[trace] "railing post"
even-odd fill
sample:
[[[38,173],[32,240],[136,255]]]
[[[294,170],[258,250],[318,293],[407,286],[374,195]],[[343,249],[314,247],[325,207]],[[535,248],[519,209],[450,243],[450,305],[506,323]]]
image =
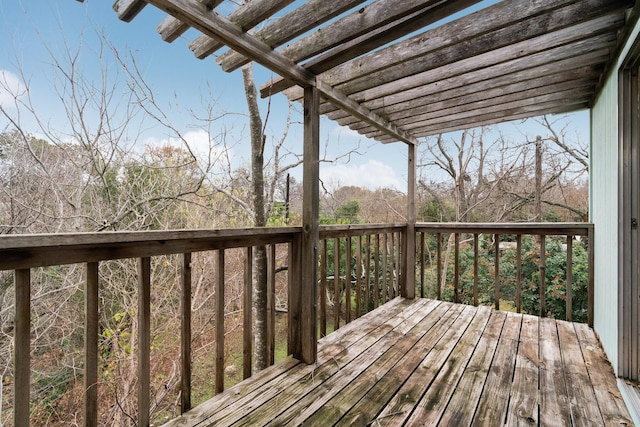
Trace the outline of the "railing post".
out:
[[[570,322],[572,321],[572,313],[573,309],[572,302],[573,294],[572,296],[573,268],[573,235],[566,235],[566,241],[567,247],[566,252],[567,256],[566,261],[566,285],[565,296],[566,300],[565,319]]]
[[[98,335],[99,331],[98,318],[98,293],[99,271],[97,262],[91,262],[86,265],[85,315],[84,345],[85,349],[84,390],[85,390],[84,403],[84,425],[87,427],[93,427],[98,425],[98,405],[97,401],[98,397]]]
[[[541,234],[540,239],[540,264],[539,269],[540,275],[539,288],[540,310],[540,317],[546,317],[546,236]]]
[[[31,292],[30,287],[30,269],[21,269],[15,271],[15,307],[14,352],[14,374],[15,378],[14,399],[14,426],[29,426],[30,410],[30,296]]]
[[[253,333],[252,302],[253,274],[253,248],[249,246],[246,250],[246,256],[244,274],[243,314],[243,379],[249,378],[252,375]],[[269,348],[270,334],[270,330],[269,325],[271,316],[267,315],[267,348]],[[267,297],[267,312],[269,315],[269,302],[270,298]],[[270,358],[269,351],[267,353]]]
[[[220,393],[224,391],[224,364],[225,332],[225,315],[224,311],[225,303],[225,249],[219,249],[217,253],[217,279],[215,285],[216,308],[215,313],[215,329],[216,345],[215,368],[215,392]]]
[[[144,257],[139,259],[138,264],[138,426],[143,427],[148,427],[150,423],[150,304],[151,266],[149,257]]]
[[[276,311],[275,297],[276,273],[276,245],[271,243],[267,256],[268,260],[267,264],[268,268],[267,283],[267,348],[268,366],[273,365],[275,361]]]
[[[588,325],[593,328],[594,324],[594,255],[594,228],[592,223],[588,229],[588,245],[587,249],[588,261],[588,308],[587,312],[588,318]]]
[[[495,248],[494,271],[494,302],[496,310],[500,310],[500,301],[501,297],[500,286],[500,234],[495,234]]]
[[[191,317],[192,303],[191,298],[192,272],[191,265],[192,253],[183,253],[182,278],[181,303],[181,397],[180,401],[181,407],[181,414],[191,409],[191,340],[192,336],[191,329]]]
[[[315,363],[317,355],[317,304],[316,300],[317,288],[318,252],[319,228],[319,102],[320,96],[318,90],[314,87],[304,87],[304,143],[303,166],[303,221],[301,259],[301,274],[299,306],[298,310],[300,314],[297,344],[294,348],[293,356],[308,364]]]
[[[415,195],[416,191],[416,164],[415,160],[416,154],[416,144],[408,144],[408,166],[407,164],[408,176],[407,207],[407,227],[405,233],[402,264],[403,279],[401,282],[401,296],[411,299],[415,298],[415,278],[416,256],[416,234],[415,230],[416,220]]]

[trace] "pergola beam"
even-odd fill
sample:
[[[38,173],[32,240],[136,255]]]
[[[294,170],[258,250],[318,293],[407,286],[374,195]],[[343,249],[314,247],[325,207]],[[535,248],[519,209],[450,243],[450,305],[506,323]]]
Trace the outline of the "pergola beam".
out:
[[[230,47],[273,71],[303,87],[316,87],[324,98],[369,124],[376,129],[395,139],[411,144],[417,144],[417,139],[363,107],[340,92],[320,81],[316,81],[316,76],[293,62],[279,53],[274,51],[267,45],[249,34],[244,32],[234,24],[217,14],[208,10],[206,6],[196,1],[190,0],[152,0],[148,2],[208,36],[218,39]]]

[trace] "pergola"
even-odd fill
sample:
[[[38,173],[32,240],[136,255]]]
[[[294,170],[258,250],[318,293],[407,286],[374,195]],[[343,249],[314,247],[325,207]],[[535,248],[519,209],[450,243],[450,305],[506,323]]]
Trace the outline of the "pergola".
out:
[[[303,283],[316,283],[319,201],[319,117],[321,113],[361,134],[384,143],[403,141],[408,147],[408,231],[405,246],[408,265],[412,265],[415,251],[415,157],[418,138],[439,133],[552,113],[564,113],[590,107],[617,51],[626,38],[623,32],[632,16],[635,0],[505,0],[469,14],[463,11],[480,0],[251,0],[239,6],[226,17],[217,11],[223,0],[117,0],[113,6],[121,20],[130,21],[149,3],[169,14],[157,28],[164,41],[172,42],[191,27],[203,33],[188,45],[198,58],[204,58],[227,46],[228,50],[215,58],[225,71],[232,71],[253,60],[281,76],[260,87],[263,98],[283,91],[287,97],[304,103],[303,237],[301,259]],[[314,312],[317,291],[310,285],[290,296],[302,312],[293,314],[296,324],[293,356],[308,363],[316,360],[316,317],[302,314]],[[414,286],[404,286],[403,296],[413,298]],[[286,9],[284,15],[274,20],[277,13]]]

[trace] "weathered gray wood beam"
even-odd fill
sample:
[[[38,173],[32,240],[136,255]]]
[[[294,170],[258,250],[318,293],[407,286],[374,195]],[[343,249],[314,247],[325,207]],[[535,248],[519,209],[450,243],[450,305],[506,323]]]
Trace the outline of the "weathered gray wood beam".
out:
[[[172,43],[190,27],[172,16],[168,16],[158,25],[157,30],[163,40],[169,43]],[[225,0],[203,0],[202,3],[212,10]]]
[[[322,80],[348,94],[358,92],[416,74],[427,70],[445,66],[484,55],[485,60],[476,62],[475,69],[480,65],[492,65],[508,59],[529,55],[554,47],[592,37],[597,34],[618,30],[624,23],[624,13],[617,12],[592,19],[575,25],[569,26],[576,19],[573,15],[557,14],[546,15],[519,22],[509,27],[453,45],[431,51],[427,54],[411,58],[411,52],[405,53],[403,61],[398,61],[392,66],[388,66],[389,61],[381,60],[369,68],[357,60],[345,65],[354,66],[348,70],[335,70],[322,74]],[[509,55],[503,58],[499,57],[503,53]],[[566,16],[567,21],[560,19]]]
[[[229,21],[213,12],[209,12],[205,6],[193,0],[150,0],[150,3],[205,34],[220,40],[236,51],[240,52],[273,71],[294,81],[301,86],[315,86],[326,99],[384,132],[401,141],[412,144],[418,143],[415,138],[378,116],[372,113],[344,95],[320,81],[316,81],[315,76],[277,52],[271,50],[269,46],[246,33]]]
[[[595,66],[600,68],[609,58],[609,43],[604,45],[587,45],[594,47],[593,51],[587,50],[585,54],[576,46],[575,50],[568,51],[563,47],[556,50],[530,56],[527,60],[519,59],[463,74],[440,78],[441,72],[435,73],[428,72],[423,75],[416,76],[416,80],[426,81],[425,85],[389,93],[386,89],[380,97],[366,98],[366,102],[360,101],[362,105],[374,111],[386,110],[390,113],[402,110],[405,103],[446,92],[450,92],[478,85],[484,86],[483,90],[519,81],[524,81],[541,76],[546,76],[570,70],[585,70]],[[338,112],[333,105],[326,103],[320,106],[323,113]],[[355,94],[350,97],[357,100],[361,94]]]
[[[472,97],[463,96],[442,102],[428,103],[420,107],[403,111],[401,117],[395,117],[394,124],[408,128],[415,124],[439,117],[496,106],[502,105],[561,92],[566,93],[574,92],[585,93],[592,93],[598,81],[598,75],[594,75],[589,78],[566,80],[554,83],[547,78],[540,79],[536,86],[526,89],[526,82],[516,85],[516,90],[508,91],[506,87],[497,88],[493,90],[477,94]],[[351,129],[359,131],[366,128],[371,129],[365,122],[350,123],[346,120],[342,119],[337,121],[341,125],[349,125]]]
[[[415,229],[416,223],[416,171],[417,167],[416,160],[417,145],[408,145],[407,180],[407,227],[405,241],[404,253],[402,269],[404,277],[403,285],[401,293],[403,297],[411,299],[415,298],[415,276],[416,254],[416,233]]]
[[[270,25],[255,33],[255,36],[273,48],[277,47],[354,7],[364,2],[366,0],[334,0],[330,1],[322,0],[310,0]],[[232,50],[225,53],[216,59],[219,65],[227,72],[232,71],[249,62],[247,58]]]
[[[453,121],[471,119],[478,116],[482,116],[504,111],[515,112],[526,111],[530,106],[543,105],[560,105],[564,103],[569,103],[573,101],[588,102],[593,88],[586,88],[581,90],[570,90],[541,95],[525,99],[519,99],[514,101],[472,109],[465,111],[447,110],[448,114],[444,111],[440,112],[438,116],[428,118],[406,125],[405,128],[411,130],[416,129],[420,129]],[[365,132],[366,137],[380,137],[385,135],[374,129],[368,128],[371,132]]]
[[[424,127],[425,128],[414,129],[414,133],[419,137],[424,137],[432,135],[460,130],[533,117],[545,114],[552,114],[567,113],[584,109],[589,107],[589,98],[581,99],[567,99],[565,102],[559,103],[555,101],[543,104],[536,104],[522,107],[510,111],[506,110],[468,118],[459,119]],[[393,140],[384,136],[375,139],[383,143],[393,142]]]
[[[253,0],[246,3],[237,9],[228,16],[228,20],[237,26],[244,32],[246,32],[260,23],[265,19],[270,17],[275,13],[293,2],[293,0]],[[225,45],[219,41],[206,35],[197,38],[190,43],[189,47],[197,58],[203,59]]]
[[[344,38],[338,42],[337,37],[333,47],[321,53],[315,58],[304,64],[303,66],[315,74],[319,74],[359,56],[420,29],[441,19],[445,18],[478,2],[480,0],[450,0],[434,3],[430,8],[420,10],[404,16],[394,21],[378,27],[370,28],[368,32],[352,39]],[[278,93],[292,86],[293,83],[281,78],[277,78],[261,86],[261,96],[266,97],[272,94]]]
[[[518,0],[509,2],[503,2],[401,42],[379,51],[333,69],[324,75],[324,79],[328,84],[335,85],[366,76],[382,70],[388,73],[393,66],[407,66],[409,60],[425,57],[421,62],[423,66],[418,69],[424,70],[425,65],[433,68],[500,48],[546,35],[581,23],[585,24],[570,31],[578,33],[582,31],[582,37],[588,37],[602,28],[584,23],[607,14],[617,16],[616,23],[623,23],[622,9],[634,3],[632,0],[583,0],[579,2],[564,0],[553,2],[532,2],[528,0]],[[425,55],[438,51],[438,56],[431,57]]]
[[[146,6],[147,2],[140,0],[116,0],[113,5],[113,9],[117,14],[119,19],[126,22],[130,22],[134,18],[135,18],[140,11]]]
[[[407,101],[377,108],[374,112],[392,121],[406,117],[411,114],[418,114],[432,110],[431,104],[445,102],[464,97],[469,103],[492,97],[522,91],[547,85],[590,78],[596,79],[601,73],[603,68],[601,64],[608,59],[608,53],[605,49],[602,55],[594,58],[591,54],[584,55],[586,62],[575,58],[551,64],[552,68],[547,66],[537,67],[508,75],[499,75],[494,78],[479,80],[474,83],[450,88],[443,84],[433,84],[423,87],[423,94]],[[336,110],[327,113],[327,117],[345,126],[354,123],[358,120],[340,110]]]
[[[610,48],[617,42],[617,30],[595,36],[574,42],[548,48],[537,53],[526,55],[521,55],[518,47],[526,47],[527,43],[520,44],[459,61],[454,64],[426,70],[417,74],[351,94],[350,98],[367,106],[374,109],[404,101],[413,98],[422,92],[421,86],[436,84],[436,86],[447,85],[461,86],[490,78],[495,76],[506,75],[546,64],[593,53],[594,57],[601,56],[604,50],[608,56]],[[299,88],[292,88],[284,92],[290,100],[299,100],[301,95]],[[321,111],[325,111],[321,105]]]

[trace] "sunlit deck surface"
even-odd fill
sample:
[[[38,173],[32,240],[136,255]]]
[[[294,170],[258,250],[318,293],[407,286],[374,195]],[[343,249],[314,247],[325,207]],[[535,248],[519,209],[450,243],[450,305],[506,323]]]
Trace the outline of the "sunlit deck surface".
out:
[[[487,307],[475,307],[425,299],[407,300],[398,298],[320,340],[317,365],[307,366],[289,358],[226,391],[174,421],[169,425],[317,425],[372,426],[393,425],[442,425],[446,426],[479,425],[631,425],[629,414],[620,396],[613,372],[594,333],[587,325],[492,310]]]

